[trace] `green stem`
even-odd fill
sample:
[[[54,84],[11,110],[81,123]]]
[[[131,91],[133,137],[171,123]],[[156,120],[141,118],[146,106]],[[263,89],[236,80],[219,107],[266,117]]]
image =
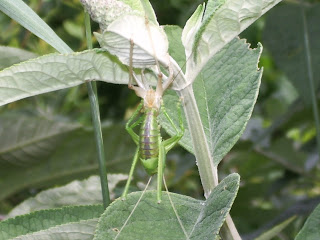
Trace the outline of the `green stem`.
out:
[[[91,30],[90,17],[88,13],[86,11],[85,14],[85,24],[86,40],[88,49],[92,49],[93,47],[92,41]]]
[[[213,163],[206,137],[204,131],[196,101],[194,95],[192,85],[189,85],[178,93],[183,97],[184,104],[183,104],[186,117],[194,148],[194,153],[196,157],[197,164],[199,171],[201,180],[204,190],[206,199],[209,196],[214,187],[218,185],[218,176],[217,167]],[[231,239],[236,240],[242,240],[229,213],[226,218],[226,224],[222,230],[226,236],[231,236]]]
[[[318,108],[317,104],[316,91],[314,84],[314,80],[312,68],[312,61],[311,57],[309,41],[308,30],[306,21],[305,10],[303,6],[301,6],[302,16],[303,16],[304,34],[304,43],[306,51],[306,57],[308,72],[308,77],[310,89],[314,117],[316,128],[316,134],[317,142],[318,154],[320,158],[320,125]]]
[[[99,106],[97,97],[97,93],[95,85],[90,82],[86,82],[91,108],[92,119],[96,144],[96,147],[98,155],[99,169],[101,184],[102,193],[103,201],[104,209],[109,205],[110,201],[107,176],[106,168],[105,155],[103,143],[100,116]],[[86,33],[87,45],[89,49],[92,49],[91,32],[90,18],[88,13],[85,11],[85,23]]]
[[[188,85],[178,92],[181,97],[182,97],[184,110],[189,130],[193,144],[193,148],[196,159],[201,181],[204,191],[206,199],[210,195],[211,191],[218,185],[218,173],[217,166],[214,165],[205,133],[196,101],[193,90],[192,84]],[[234,224],[230,214],[228,214],[226,219],[226,223],[223,229],[224,233],[228,236],[231,236],[233,240],[242,240]],[[173,65],[172,68],[176,77],[175,81],[182,85],[187,84],[187,81],[177,65]]]
[[[92,35],[91,32],[92,34],[91,27],[90,18],[89,14],[85,11],[85,24],[86,40],[88,49],[93,49],[92,39]],[[96,82],[92,82],[93,88],[96,95],[97,96],[98,96],[97,93],[97,89]]]
[[[109,205],[110,201],[109,193],[107,176],[105,158],[105,154],[103,145],[103,141],[101,128],[100,115],[98,103],[98,101],[94,92],[91,82],[87,82],[86,84],[88,89],[88,93],[90,101],[92,118],[93,122],[94,132],[96,144],[97,151],[98,155],[99,169],[100,176],[103,201],[104,208],[105,208]]]
[[[197,163],[198,168],[202,185],[204,190],[204,194],[207,199],[214,187],[218,185],[218,179],[217,168],[218,167],[214,166],[205,134],[196,102],[193,90],[192,85],[190,85],[182,90],[181,90],[180,94],[183,98],[184,103],[183,105],[189,129],[193,143],[194,149],[194,153],[196,157]]]

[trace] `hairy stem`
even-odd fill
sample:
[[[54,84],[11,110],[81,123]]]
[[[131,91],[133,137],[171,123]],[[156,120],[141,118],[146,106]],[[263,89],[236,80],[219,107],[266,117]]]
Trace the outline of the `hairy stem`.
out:
[[[209,196],[214,187],[218,185],[218,181],[217,168],[213,163],[204,131],[199,112],[194,95],[192,86],[192,84],[180,91],[184,103],[183,105],[190,133],[194,148],[194,153],[196,157],[201,180],[205,195],[206,199]]]
[[[210,194],[214,187],[218,185],[218,177],[217,166],[214,166],[212,158],[204,131],[199,112],[198,107],[194,95],[192,85],[188,86],[179,92],[183,99],[184,104],[183,104],[186,117],[193,144],[194,150],[202,184],[205,194],[206,199]],[[242,240],[234,224],[230,214],[228,214],[226,219],[226,223],[223,229],[224,235],[231,236],[233,240]]]

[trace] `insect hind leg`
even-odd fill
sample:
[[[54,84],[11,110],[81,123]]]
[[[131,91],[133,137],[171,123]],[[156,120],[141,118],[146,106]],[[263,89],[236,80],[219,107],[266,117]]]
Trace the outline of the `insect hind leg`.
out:
[[[122,198],[123,200],[126,199],[126,195],[127,196],[131,181],[132,181],[132,177],[137,163],[138,162],[139,154],[139,147],[137,147],[133,160],[130,170],[127,182],[126,183],[124,190],[122,194]]]
[[[158,165],[157,178],[157,202],[160,203],[162,199],[162,187],[163,175],[165,164],[166,154],[164,142],[161,142],[159,145]]]
[[[130,118],[126,124],[126,129],[128,133],[129,133],[133,140],[136,144],[137,146],[139,142],[139,136],[134,132],[133,128],[140,124],[143,120],[143,116],[140,117],[137,121],[132,124],[133,121],[137,116],[140,112],[143,107],[143,102],[141,102],[138,107]]]
[[[128,88],[134,90],[139,97],[144,98],[145,95],[147,90],[149,89],[149,85],[145,83],[144,79],[145,79],[144,73],[144,69],[141,70],[141,80],[136,76],[133,70],[133,57],[134,43],[132,39],[130,39],[130,46],[129,65],[129,75]],[[134,86],[134,81],[135,81],[138,86]]]
[[[164,106],[162,104],[162,111],[164,115],[167,119],[171,125],[175,130],[177,134],[168,139],[164,141],[164,144],[166,153],[172,149],[179,141],[182,137],[184,133],[185,129],[183,124],[183,120],[181,110],[181,100],[179,100],[179,102],[177,104],[177,109],[179,121],[179,128],[178,128],[168,114]]]

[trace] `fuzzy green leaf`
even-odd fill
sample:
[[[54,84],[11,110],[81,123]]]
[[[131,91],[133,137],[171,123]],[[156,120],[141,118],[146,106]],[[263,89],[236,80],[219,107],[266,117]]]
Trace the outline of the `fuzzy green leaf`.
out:
[[[296,237],[295,240],[313,240],[320,239],[320,228],[319,230],[320,222],[320,205],[318,205],[308,218],[303,227]]]
[[[239,139],[250,117],[257,98],[262,72],[258,70],[257,66],[262,49],[261,45],[256,49],[251,50],[244,40],[234,39],[210,60],[199,75],[193,85],[196,99],[211,154],[214,160],[214,164],[217,165]],[[176,94],[171,92],[164,97],[166,107],[172,118],[177,122],[176,109],[176,102],[178,102],[178,98]],[[169,31],[166,30],[170,40],[170,50],[175,48],[175,52],[170,52],[181,58],[181,53],[176,52],[180,43],[173,38],[173,28]],[[189,129],[187,129],[180,143],[183,146],[190,151],[193,152]],[[175,134],[174,130],[162,115],[162,125],[171,135]]]
[[[172,200],[183,225],[190,239],[212,239],[218,234],[227,214],[229,211],[236,196],[239,185],[239,174],[232,174],[226,178],[215,188],[210,196],[205,202],[193,199],[189,197],[170,193]],[[163,201],[158,205],[155,191],[147,191],[126,225],[121,231],[117,239],[124,239],[128,240],[133,239],[151,239],[158,240],[162,239],[173,240],[186,238],[169,201],[167,193],[163,191]],[[137,192],[128,195],[126,201],[118,200],[109,206],[101,217],[98,224],[94,240],[113,240],[124,224],[136,203],[141,195],[141,192]]]
[[[205,8],[204,4],[200,5],[198,7],[186,23],[185,27],[184,27],[181,39],[188,55],[188,52],[192,51],[193,42],[195,41],[195,35],[197,32],[201,24],[203,15]]]
[[[276,65],[283,70],[298,91],[305,103],[311,104],[311,91],[315,91],[308,83],[308,77],[312,78],[315,88],[318,89],[320,82],[320,55],[319,41],[320,35],[320,29],[318,25],[320,21],[320,4],[304,5],[303,1],[301,5],[295,4],[288,4],[277,7],[269,14],[267,18],[263,36],[266,46],[274,58]],[[311,65],[307,62],[308,56],[311,60]],[[308,66],[312,75],[311,77],[308,72]],[[308,45],[304,42],[308,40]]]
[[[187,60],[190,56],[190,61],[188,61],[187,66],[186,77],[191,84],[198,75],[203,69],[203,68],[212,57],[234,38],[275,5],[282,0],[259,0],[255,1],[241,0],[225,0],[227,1],[222,1],[218,4],[212,3],[208,3],[208,6],[213,6],[206,9],[203,22],[196,35],[193,43],[192,52],[187,52]]]

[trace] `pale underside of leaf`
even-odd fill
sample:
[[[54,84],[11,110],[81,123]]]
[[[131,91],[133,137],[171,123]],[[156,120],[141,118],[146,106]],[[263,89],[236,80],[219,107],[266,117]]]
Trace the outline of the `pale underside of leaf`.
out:
[[[95,228],[98,222],[98,218],[94,218],[96,219],[84,220],[80,221],[80,222],[64,224],[59,226],[53,227],[46,230],[41,231],[30,234],[25,235],[14,238],[11,240],[70,240],[74,239],[81,240],[90,240],[92,239],[94,234]]]
[[[0,240],[4,240],[21,237],[27,235],[33,235],[31,234],[42,232],[54,227],[61,226],[71,223],[78,223],[84,220],[89,220],[97,218],[103,213],[103,209],[102,205],[83,205],[81,206],[71,206],[46,210],[36,211],[29,214],[19,216],[5,220],[0,222]]]
[[[155,59],[167,66],[169,65],[168,46],[168,41],[163,29],[153,23],[148,21],[144,16],[136,15],[124,15],[110,24],[107,29],[102,35],[96,34],[97,37],[102,48],[117,56],[123,63],[129,66],[131,60],[133,67],[144,68],[156,65]],[[132,59],[130,55],[132,43],[133,44]]]
[[[44,93],[75,86],[89,81],[98,80],[116,84],[128,84],[128,73],[126,68],[113,56],[104,52],[97,52],[97,50],[90,50],[81,53],[61,54],[52,54],[30,60],[14,66],[7,68],[0,72],[0,105],[2,105],[24,98]]]

